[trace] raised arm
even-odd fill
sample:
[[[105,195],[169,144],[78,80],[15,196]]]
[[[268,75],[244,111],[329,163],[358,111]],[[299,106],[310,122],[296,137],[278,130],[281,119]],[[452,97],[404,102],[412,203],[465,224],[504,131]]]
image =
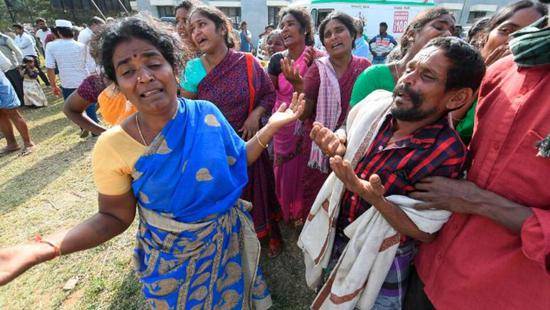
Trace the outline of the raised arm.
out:
[[[297,120],[303,112],[305,104],[304,98],[304,94],[299,95],[295,92],[293,95],[292,102],[288,108],[286,103],[283,103],[275,113],[273,113],[268,122],[255,136],[246,143],[247,159],[248,166],[254,163],[261,154],[267,147],[276,132],[284,126]]]

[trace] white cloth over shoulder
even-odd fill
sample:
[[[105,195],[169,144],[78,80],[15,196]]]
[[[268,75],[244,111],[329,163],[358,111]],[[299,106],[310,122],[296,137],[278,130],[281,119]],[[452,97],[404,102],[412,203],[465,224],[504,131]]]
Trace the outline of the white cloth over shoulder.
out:
[[[370,208],[344,230],[350,240],[326,283],[322,287],[312,305],[313,309],[368,309],[372,308],[399,246],[399,235],[375,208]],[[316,288],[321,284],[323,269],[328,266],[332,250],[340,207],[340,201],[345,189],[343,184],[332,172],[322,187],[312,207],[297,244],[304,253],[306,269],[306,281],[309,287]],[[355,106],[349,113],[346,126],[348,143],[344,159],[349,160],[355,168],[376,136],[391,106],[392,100],[391,92],[379,90],[372,93]],[[394,195],[385,198],[400,207],[423,232],[434,233],[448,220],[451,212],[436,210],[418,211],[412,207],[419,201],[404,196]]]

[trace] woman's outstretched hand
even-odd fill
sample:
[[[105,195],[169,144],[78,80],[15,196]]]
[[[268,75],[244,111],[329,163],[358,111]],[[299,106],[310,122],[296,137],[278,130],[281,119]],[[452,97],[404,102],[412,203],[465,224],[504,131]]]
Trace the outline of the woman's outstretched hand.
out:
[[[26,244],[18,245],[0,249],[0,286],[7,284],[30,268],[49,258],[46,256],[54,256],[51,246],[40,243],[30,243]]]
[[[302,114],[304,110],[305,106],[304,94],[302,92],[299,96],[297,92],[294,92],[290,106],[287,107],[287,103],[283,103],[278,109],[269,119],[268,124],[276,130],[292,122],[297,120]]]

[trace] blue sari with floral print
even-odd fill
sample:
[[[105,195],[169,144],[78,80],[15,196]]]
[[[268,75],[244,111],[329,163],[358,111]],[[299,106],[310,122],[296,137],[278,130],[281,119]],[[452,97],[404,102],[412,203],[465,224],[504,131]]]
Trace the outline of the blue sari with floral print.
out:
[[[268,308],[271,303],[270,295],[258,265],[260,247],[247,209],[248,203],[238,200],[247,181],[247,159],[245,143],[234,131],[218,109],[210,102],[179,99],[177,112],[153,141],[145,154],[140,157],[134,166],[132,188],[138,202],[140,221],[134,258],[138,274],[143,285],[143,292],[149,306],[156,309],[235,309]]]

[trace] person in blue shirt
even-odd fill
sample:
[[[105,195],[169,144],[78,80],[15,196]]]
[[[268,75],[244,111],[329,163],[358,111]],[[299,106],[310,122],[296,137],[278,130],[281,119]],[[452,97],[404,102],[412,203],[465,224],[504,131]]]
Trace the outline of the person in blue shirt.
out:
[[[379,34],[369,41],[370,50],[373,56],[373,64],[381,64],[385,62],[386,58],[391,51],[397,44],[396,40],[390,35],[387,32],[388,24],[383,22],[379,24]]]
[[[369,50],[369,45],[363,35],[363,31],[364,25],[363,21],[361,19],[355,18],[354,21],[354,25],[356,30],[355,47],[351,53],[355,56],[367,58],[370,60],[371,59]]]
[[[251,41],[252,37],[251,33],[247,28],[247,23],[246,21],[242,21],[240,25],[240,30],[241,28],[240,35],[240,51],[245,52],[251,52],[252,50],[252,45]]]

